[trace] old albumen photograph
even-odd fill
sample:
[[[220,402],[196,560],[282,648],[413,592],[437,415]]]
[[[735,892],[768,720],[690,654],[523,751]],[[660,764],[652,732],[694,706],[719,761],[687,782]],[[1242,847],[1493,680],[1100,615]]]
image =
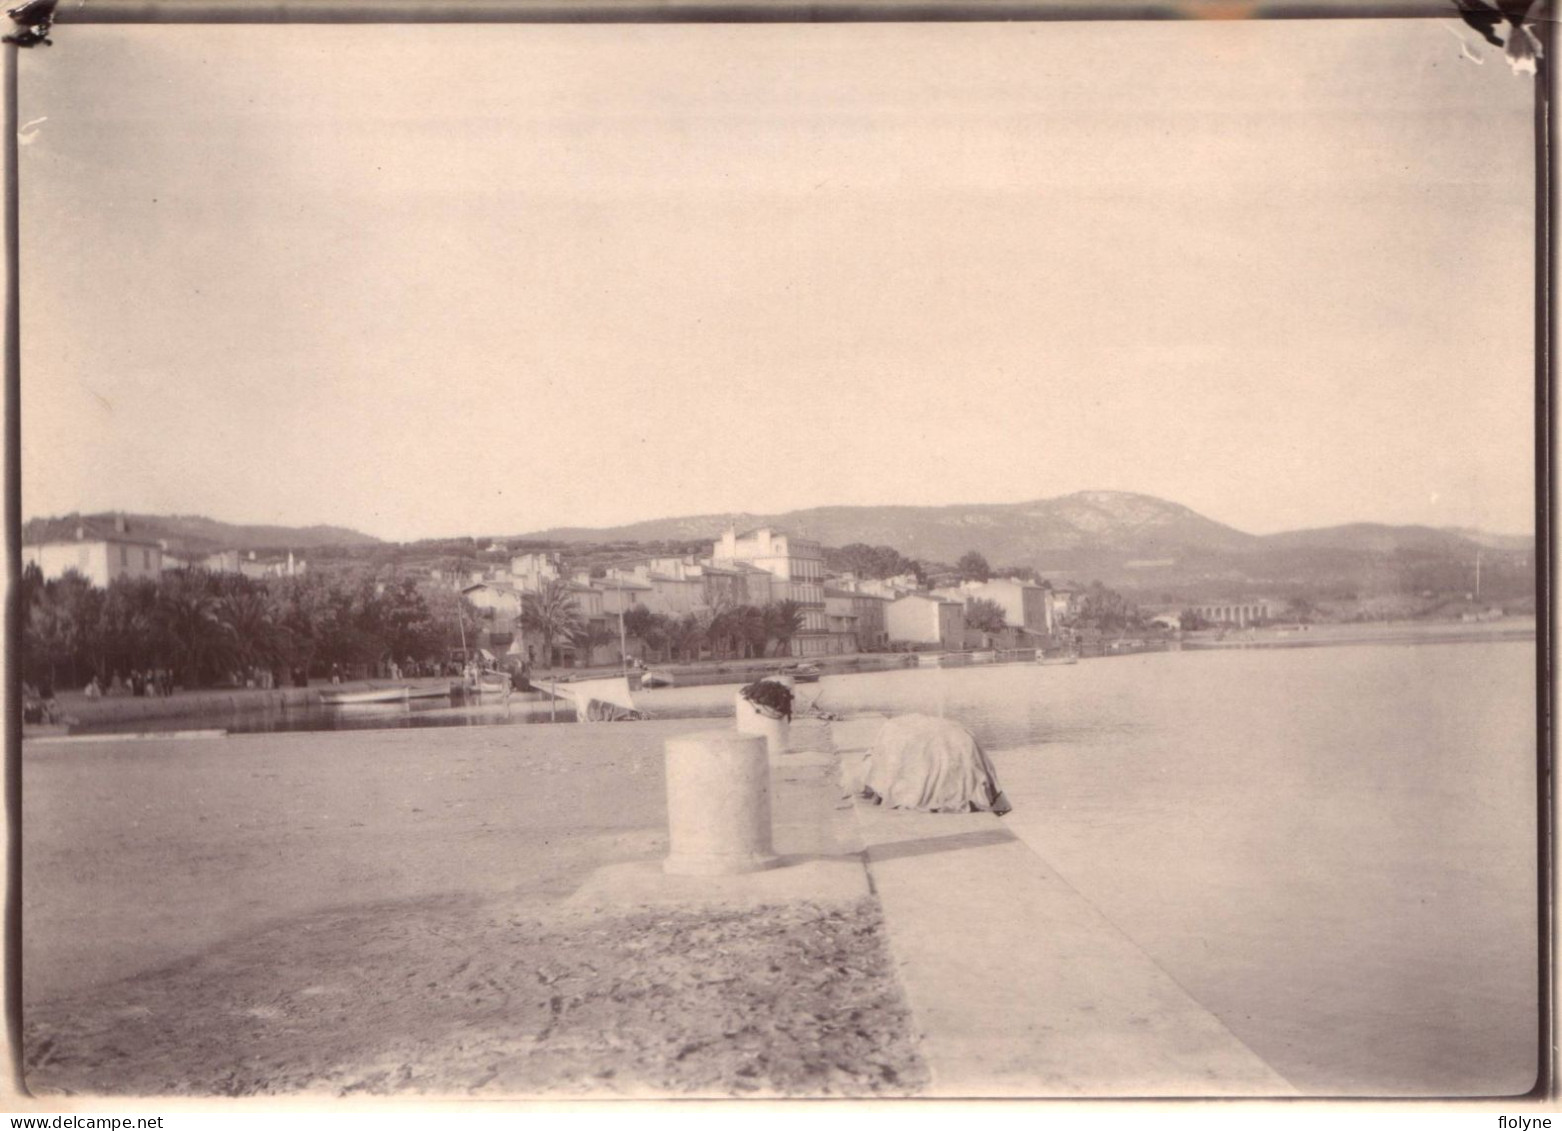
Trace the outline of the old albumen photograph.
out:
[[[149,1099],[354,1101],[784,1099],[1521,1099],[1545,1084],[1541,1039],[1536,504],[1538,106],[1550,77],[1544,5],[1455,2],[1418,18],[652,23],[108,23],[82,4],[12,22],[19,222],[21,565],[12,707],[21,712],[20,1077],[34,1111]]]

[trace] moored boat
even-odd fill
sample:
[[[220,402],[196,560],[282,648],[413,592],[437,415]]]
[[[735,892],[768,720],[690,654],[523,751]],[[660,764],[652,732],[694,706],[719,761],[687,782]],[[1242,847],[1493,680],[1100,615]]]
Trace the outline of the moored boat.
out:
[[[642,674],[640,684],[641,688],[650,689],[675,686],[675,678],[669,673],[654,671],[647,671]]]
[[[821,678],[822,670],[818,665],[808,662],[788,665],[781,668],[778,674],[789,676],[794,682],[799,683],[817,682]]]
[[[409,689],[405,687],[393,687],[389,688],[372,688],[349,691],[321,691],[321,703],[328,706],[343,706],[405,702],[409,697]]]

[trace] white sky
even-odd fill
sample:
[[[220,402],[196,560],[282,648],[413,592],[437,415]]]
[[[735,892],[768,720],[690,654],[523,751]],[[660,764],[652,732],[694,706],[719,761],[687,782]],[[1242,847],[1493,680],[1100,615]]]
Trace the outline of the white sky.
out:
[[[496,534],[726,510],[771,511],[830,504],[1013,502],[1087,489],[1141,490],[1254,533],[1363,520],[1532,529],[1532,87],[1487,49],[1483,66],[1462,59],[1452,20],[946,25],[149,27],[60,26],[54,46],[21,53],[23,226],[23,514],[116,508],[254,522],[339,523],[387,538]]]

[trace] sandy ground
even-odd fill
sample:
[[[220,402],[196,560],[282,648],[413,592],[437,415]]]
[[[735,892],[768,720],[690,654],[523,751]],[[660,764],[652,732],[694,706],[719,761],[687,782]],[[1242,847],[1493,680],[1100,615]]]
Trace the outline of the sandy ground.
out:
[[[24,1050],[29,1086],[40,1093],[430,1092],[464,1094],[901,1094],[924,1080],[874,902],[695,912],[632,909],[590,917],[559,905],[597,866],[665,854],[661,740],[702,725],[683,722],[231,736],[203,742],[110,741],[24,747]],[[827,773],[784,772],[776,775],[777,848],[811,852],[839,846],[838,791]]]

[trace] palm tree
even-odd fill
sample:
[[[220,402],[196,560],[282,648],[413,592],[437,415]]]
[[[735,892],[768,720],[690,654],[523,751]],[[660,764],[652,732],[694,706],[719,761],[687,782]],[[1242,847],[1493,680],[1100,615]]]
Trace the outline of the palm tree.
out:
[[[568,584],[557,580],[544,581],[539,591],[524,593],[521,619],[523,628],[541,635],[543,643],[543,661],[546,666],[552,666],[553,644],[556,639],[572,639],[584,623],[584,618]]]
[[[713,604],[699,608],[694,614],[699,624],[703,638],[709,644],[713,657],[722,658],[726,653],[726,645],[731,634],[730,618],[735,607],[729,598],[719,597]]]
[[[618,637],[617,633],[607,630],[602,621],[585,621],[582,626],[571,633],[571,640],[577,651],[577,664],[582,667],[591,665],[596,648],[602,645],[617,641]]]
[[[49,684],[57,682],[59,665],[69,665],[70,681],[74,686],[77,677],[76,660],[94,642],[101,603],[101,593],[85,578],[73,570],[68,570],[62,577],[47,582],[31,596],[31,605],[27,608],[24,635],[25,666],[39,679],[47,669]]]
[[[683,659],[698,658],[699,649],[705,638],[704,627],[697,616],[692,613],[668,622],[666,631],[669,645]]]
[[[232,656],[231,638],[224,629],[217,612],[217,600],[210,590],[209,577],[204,570],[182,569],[164,575],[159,590],[156,612],[157,627],[189,681],[188,686],[198,686],[203,674]]]
[[[739,642],[745,657],[763,655],[768,638],[764,610],[752,605],[742,605],[733,615],[732,621],[734,633]]]
[[[766,607],[764,612],[767,639],[773,639],[778,643],[777,654],[783,654],[792,640],[802,629],[804,622],[804,614],[801,604],[795,600],[787,599]]]
[[[224,629],[228,633],[234,658],[242,668],[270,668],[281,651],[282,640],[265,590],[254,589],[234,589],[217,600],[215,612]]]
[[[146,666],[161,666],[157,637],[157,583],[148,578],[121,577],[112,582],[105,594],[98,626],[104,657],[101,675],[106,687],[114,674]]]
[[[666,642],[666,617],[653,613],[643,605],[636,605],[627,610],[624,616],[624,627],[628,635],[640,640],[646,648],[659,656]]]

